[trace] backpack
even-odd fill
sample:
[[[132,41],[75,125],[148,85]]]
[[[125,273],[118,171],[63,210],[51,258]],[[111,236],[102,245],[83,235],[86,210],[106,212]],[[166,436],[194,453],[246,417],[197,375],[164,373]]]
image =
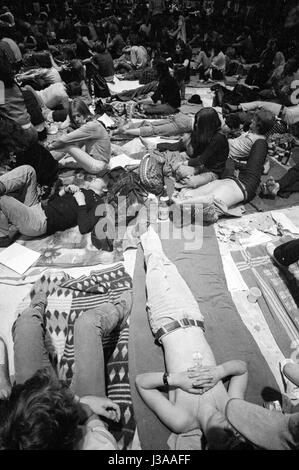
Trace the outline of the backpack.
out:
[[[163,191],[165,182],[164,184],[163,165],[165,164],[152,154],[148,154],[143,157],[140,164],[139,171],[140,180],[144,188],[149,192],[153,194],[159,196]]]

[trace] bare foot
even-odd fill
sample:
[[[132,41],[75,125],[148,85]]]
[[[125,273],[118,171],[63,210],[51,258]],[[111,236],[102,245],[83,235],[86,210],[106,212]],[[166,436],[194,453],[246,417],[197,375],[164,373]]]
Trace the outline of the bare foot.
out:
[[[8,358],[6,345],[3,339],[0,336],[0,399],[3,399],[8,397],[10,393],[11,389],[11,385],[9,377],[8,364]]]

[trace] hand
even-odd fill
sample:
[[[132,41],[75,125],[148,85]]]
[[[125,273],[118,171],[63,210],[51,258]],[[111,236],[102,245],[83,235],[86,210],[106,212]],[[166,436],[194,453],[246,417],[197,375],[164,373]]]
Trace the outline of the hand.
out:
[[[115,422],[119,422],[121,418],[119,405],[113,402],[113,401],[106,397],[88,396],[80,398],[80,403],[84,404],[89,406],[92,411],[96,414],[107,418]]]
[[[219,366],[205,366],[200,368],[194,367],[188,369],[188,376],[193,382],[193,388],[200,388],[206,391],[214,387],[221,379],[221,370]]]
[[[80,191],[75,192],[73,195],[76,201],[79,206],[87,204],[86,203],[84,193],[79,190]]]
[[[73,194],[74,195],[75,193],[80,191],[80,188],[77,186],[73,184],[71,184],[65,187],[65,192],[69,192]]]
[[[195,382],[191,376],[190,378],[190,372],[186,371],[178,373],[170,374],[169,375],[168,381],[170,386],[178,387],[183,390],[189,393],[196,394],[201,394],[204,392],[198,388],[194,388],[193,385]]]

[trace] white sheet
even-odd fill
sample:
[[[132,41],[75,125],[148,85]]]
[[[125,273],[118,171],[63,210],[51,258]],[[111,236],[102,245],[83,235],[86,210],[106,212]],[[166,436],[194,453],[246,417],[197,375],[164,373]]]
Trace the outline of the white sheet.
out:
[[[6,266],[10,269],[22,275],[37,261],[41,254],[26,247],[18,243],[14,243],[0,253],[0,263]]]
[[[107,83],[109,89],[112,95],[115,94],[122,93],[120,92],[126,91],[133,90],[141,86],[139,82],[139,81],[119,80],[115,75],[114,78],[114,83]]]
[[[130,157],[125,154],[121,154],[119,155],[111,158],[110,161],[109,165],[110,169],[121,166],[123,168],[128,165],[136,165],[140,164],[140,161],[135,159],[130,158]]]

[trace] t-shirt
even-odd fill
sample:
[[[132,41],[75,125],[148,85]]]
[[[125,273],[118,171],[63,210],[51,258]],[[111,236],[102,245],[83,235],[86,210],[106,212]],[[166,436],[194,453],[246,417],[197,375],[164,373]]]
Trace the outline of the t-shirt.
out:
[[[169,75],[169,76],[159,81],[157,89],[152,98],[153,101],[156,102],[160,99],[162,103],[167,103],[175,109],[180,108],[181,104],[180,90],[176,80]]]
[[[72,144],[76,144],[82,147],[85,145],[85,149],[87,153],[97,160],[109,163],[111,155],[111,145],[109,135],[105,127],[101,123],[96,120],[92,120],[68,134],[63,135],[63,136],[55,141],[52,145],[52,150],[59,150]]]
[[[229,139],[229,157],[233,159],[243,160],[247,160],[252,146],[256,140],[260,139],[264,139],[264,137],[260,135],[247,131],[249,132],[244,133],[240,136],[234,139]]]
[[[98,71],[101,76],[105,78],[106,77],[110,77],[114,75],[114,65],[113,60],[111,54],[107,51],[103,53],[98,53],[94,56],[93,60],[94,62],[98,67]]]
[[[70,193],[66,193],[62,196],[55,194],[49,198],[48,202],[44,210],[47,218],[47,234],[52,234],[58,231],[62,231],[78,225],[81,234],[90,233],[91,231],[98,221],[99,217],[95,215],[96,209],[99,205],[103,203],[103,199],[94,192],[95,191],[82,189],[81,190],[84,194],[86,203],[85,205],[79,206],[74,196]]]
[[[36,92],[42,100],[46,106],[50,109],[54,109],[59,106],[62,105],[69,100],[68,94],[67,93],[65,89],[65,85],[61,82],[62,83],[55,83],[42,90]]]

